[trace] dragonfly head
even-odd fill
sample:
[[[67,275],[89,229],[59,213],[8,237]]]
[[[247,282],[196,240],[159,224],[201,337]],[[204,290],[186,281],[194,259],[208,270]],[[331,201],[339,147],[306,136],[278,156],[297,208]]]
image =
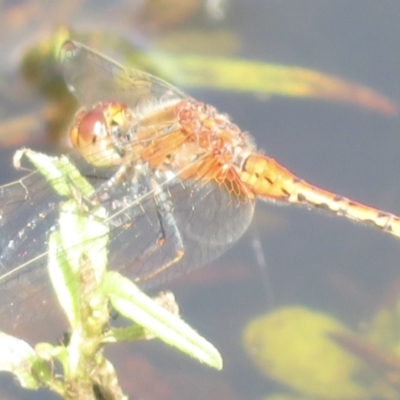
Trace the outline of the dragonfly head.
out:
[[[132,126],[135,126],[135,119],[127,106],[121,103],[115,102],[99,102],[90,109],[82,108],[77,112],[73,123],[70,129],[70,138],[72,146],[78,149],[81,155],[91,164],[97,167],[110,167],[120,165],[125,157],[126,143],[130,142],[132,134]]]

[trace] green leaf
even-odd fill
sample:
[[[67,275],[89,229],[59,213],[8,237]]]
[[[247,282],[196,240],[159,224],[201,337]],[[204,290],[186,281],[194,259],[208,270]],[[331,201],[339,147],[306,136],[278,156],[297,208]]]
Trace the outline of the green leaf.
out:
[[[53,287],[59,303],[68,319],[71,327],[75,327],[78,323],[80,315],[79,310],[80,297],[79,294],[79,275],[74,274],[69,267],[69,263],[65,252],[59,249],[63,249],[63,244],[61,238],[60,232],[55,232],[50,235],[48,247],[49,251],[48,268]]]
[[[163,68],[170,75],[176,78],[176,82],[183,86],[190,87],[212,88],[233,91],[299,98],[311,98],[336,101],[355,105],[389,115],[395,115],[399,112],[397,104],[379,93],[367,87],[350,82],[335,76],[297,66],[292,66],[260,62],[242,59],[205,57],[194,55],[168,55],[160,53],[150,53],[149,57],[153,58],[159,69]]]
[[[52,187],[60,196],[64,196],[70,198],[74,198],[78,193],[81,197],[85,196],[89,197],[94,191],[93,187],[82,176],[77,168],[70,162],[66,156],[56,157],[51,157],[44,154],[27,149],[21,149],[16,152],[14,156],[14,164],[17,168],[20,166],[22,158],[26,157],[45,178]]]
[[[81,313],[83,305],[94,297],[96,289],[100,284],[103,274],[107,267],[108,253],[107,249],[109,229],[105,222],[106,212],[104,208],[94,206],[87,210],[83,208],[79,198],[81,193],[74,188],[69,190],[68,186],[72,186],[70,180],[64,176],[57,181],[66,180],[63,184],[63,192],[74,192],[74,199],[61,203],[59,207],[59,231],[52,233],[49,239],[49,260],[48,264],[49,272],[56,295],[70,322],[72,329],[88,316]],[[74,173],[74,186],[77,181],[80,188],[86,190],[90,186],[83,177],[76,175],[77,170],[70,164],[56,162],[53,166],[61,172],[67,170]],[[38,159],[36,154],[34,160]],[[93,191],[91,187],[88,192]]]
[[[33,348],[29,346],[26,342],[1,332],[0,333],[0,371],[12,372],[18,379],[22,387],[30,389],[36,389],[40,387],[40,385],[32,374],[32,369],[36,360],[36,354]]]
[[[182,320],[178,316],[174,315],[159,305],[152,299],[139,290],[135,284],[126,278],[115,272],[108,272],[104,280],[104,291],[110,299],[113,306],[119,313],[143,327],[161,340],[189,355],[210,366],[217,369],[222,369],[222,358],[216,349]]]
[[[268,376],[298,391],[304,395],[318,397],[326,399],[352,399],[369,398],[371,382],[358,382],[354,378],[366,372],[363,363],[329,338],[331,333],[349,333],[349,329],[329,315],[312,311],[305,308],[293,306],[280,309],[266,315],[258,317],[249,323],[245,329],[243,339],[245,348],[257,367]]]

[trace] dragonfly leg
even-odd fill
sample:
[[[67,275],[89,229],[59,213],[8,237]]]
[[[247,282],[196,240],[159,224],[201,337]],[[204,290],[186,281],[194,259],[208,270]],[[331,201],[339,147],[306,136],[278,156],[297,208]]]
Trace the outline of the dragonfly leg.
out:
[[[155,208],[159,225],[159,236],[146,250],[141,256],[132,261],[131,265],[146,259],[159,250],[168,240],[172,240],[172,244],[174,251],[174,253],[158,267],[150,272],[148,274],[137,279],[140,282],[144,282],[164,271],[181,260],[185,253],[183,240],[173,213],[174,209],[173,203],[167,191],[163,189],[155,179],[151,179],[149,183],[150,187],[149,189],[154,193],[153,200],[155,203]]]
[[[103,194],[108,192],[111,188],[122,181],[123,181],[124,177],[128,175],[129,173],[133,168],[132,163],[128,162],[122,164],[114,174],[107,180],[99,186],[91,196],[91,200],[96,200],[100,198]]]
[[[140,280],[142,281],[146,281],[150,279],[154,276],[164,271],[181,260],[185,253],[185,250],[183,240],[173,213],[174,209],[173,204],[167,192],[160,187],[156,182],[156,186],[155,190],[157,194],[156,201],[158,206],[156,206],[162,233],[164,237],[157,241],[159,246],[164,244],[166,239],[164,224],[166,225],[171,233],[171,235],[175,252],[174,256],[159,267]]]

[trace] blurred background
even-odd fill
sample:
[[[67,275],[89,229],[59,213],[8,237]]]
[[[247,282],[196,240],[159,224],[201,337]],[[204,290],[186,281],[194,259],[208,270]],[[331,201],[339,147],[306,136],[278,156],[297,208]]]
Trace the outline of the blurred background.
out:
[[[260,149],[308,181],[345,196],[400,215],[400,127],[396,102],[400,102],[400,54],[397,49],[400,32],[400,4],[397,0],[314,1],[208,0],[77,1],[0,1],[0,183],[4,184],[22,175],[11,167],[15,149],[25,146],[55,154],[67,150],[65,131],[77,105],[64,88],[55,57],[57,47],[68,37],[76,38],[122,62],[161,75],[196,98],[213,105],[230,116],[243,130],[251,133]],[[116,346],[106,351],[117,368],[123,389],[133,399],[219,399],[398,398],[400,377],[400,336],[397,301],[400,287],[400,242],[376,230],[318,212],[260,203],[250,229],[235,247],[214,263],[167,285],[177,297],[182,317],[219,349],[224,359],[224,371],[215,372],[155,341]],[[310,70],[351,83],[342,97],[314,94],[300,96],[295,90],[277,93],[269,89],[237,88],[259,75],[259,87],[268,83],[258,69],[271,63]],[[314,332],[318,336],[327,329],[331,344],[314,355],[310,368],[324,369],[326,360],[340,354],[349,365],[346,376],[330,375],[320,387],[329,388],[333,381],[350,386],[347,392],[318,389],[319,383],[304,372],[311,345],[308,340],[297,354],[292,343],[303,343],[300,336],[317,325],[318,315],[333,323]],[[43,390],[38,393],[21,390],[10,375],[1,377],[2,399],[52,399],[57,397]],[[368,87],[376,93],[376,107],[350,100],[358,87]],[[275,316],[280,312],[281,322],[290,326],[280,335],[272,335],[277,327],[271,320],[248,327],[251,321],[259,315]],[[222,60],[231,62],[224,72],[233,81],[227,85],[207,78]],[[280,360],[268,346],[274,346],[275,336],[285,340]],[[238,59],[251,63],[235,77]],[[310,316],[310,326],[295,328],[305,320],[304,315]],[[302,361],[296,368],[286,351]],[[360,375],[372,377],[367,385]],[[304,385],[295,382],[299,375]],[[290,70],[285,79],[293,79]]]

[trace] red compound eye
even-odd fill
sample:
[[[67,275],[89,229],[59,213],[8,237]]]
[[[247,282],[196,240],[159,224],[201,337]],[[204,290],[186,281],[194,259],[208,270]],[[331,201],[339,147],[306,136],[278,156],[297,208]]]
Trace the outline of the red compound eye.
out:
[[[98,138],[102,134],[106,131],[106,123],[103,112],[94,108],[93,110],[84,113],[77,116],[78,121],[76,125],[72,128],[70,133],[71,141],[74,147],[80,147],[94,143],[95,143]]]

